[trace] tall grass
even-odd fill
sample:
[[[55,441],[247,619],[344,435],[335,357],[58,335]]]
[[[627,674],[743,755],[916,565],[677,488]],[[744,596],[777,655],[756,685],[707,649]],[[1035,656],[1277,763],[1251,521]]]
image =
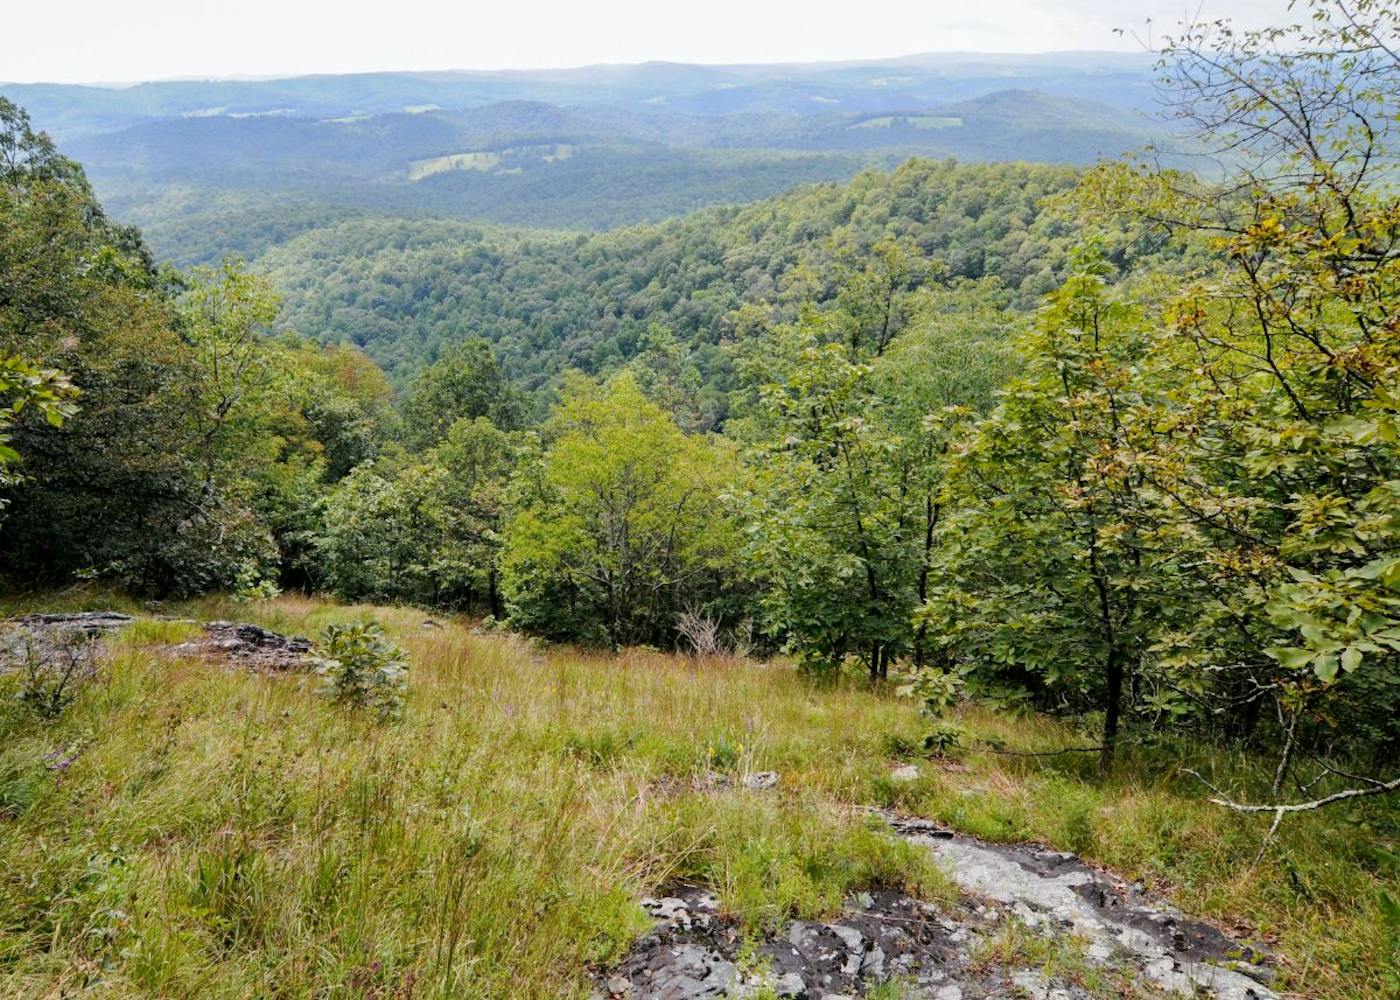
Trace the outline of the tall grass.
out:
[[[159,644],[168,629],[143,625],[116,644],[110,666],[57,724],[46,726],[8,707],[0,719],[0,996],[54,998],[99,985],[112,997],[585,997],[590,970],[616,960],[646,924],[635,900],[673,878],[706,882],[755,935],[793,915],[831,914],[854,887],[893,883],[935,899],[950,894],[946,876],[851,805],[888,805],[935,817],[986,837],[1035,839],[1075,850],[1153,882],[1185,906],[1276,940],[1300,996],[1382,998],[1394,952],[1381,927],[1365,846],[1378,835],[1394,836],[1394,817],[1382,811],[1307,817],[1284,827],[1278,860],[1251,872],[1260,826],[1202,803],[1166,758],[1132,755],[1105,781],[1075,760],[970,755],[958,762],[922,761],[923,777],[905,785],[889,781],[890,764],[917,746],[925,724],[908,706],[860,687],[814,688],[783,666],[694,661],[646,652],[611,656],[473,635],[455,621],[424,629],[422,612],[282,600],[242,604],[207,600],[169,613],[254,619],[279,630],[314,634],[328,621],[375,617],[411,652],[410,692],[404,721],[384,726],[316,698],[311,677],[263,675],[168,657]],[[1050,720],[1013,721],[969,709],[959,721],[973,735],[1037,749],[1073,739]],[[776,790],[751,793],[737,780],[744,772],[771,769],[782,775]],[[705,779],[716,768],[737,779],[721,786]]]

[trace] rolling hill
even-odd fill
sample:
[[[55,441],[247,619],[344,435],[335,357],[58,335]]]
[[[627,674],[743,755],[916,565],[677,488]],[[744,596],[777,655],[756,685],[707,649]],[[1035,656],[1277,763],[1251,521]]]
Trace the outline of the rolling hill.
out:
[[[702,66],[661,63],[551,71],[352,74],[272,80],[163,81],[120,88],[0,84],[0,92],[26,107],[86,168],[100,195],[116,216],[146,228],[159,255],[185,265],[231,253],[253,254],[324,222],[362,217],[413,218],[428,216],[556,229],[599,230],[657,221],[710,205],[764,199],[804,183],[846,180],[868,167],[888,169],[913,156],[1083,164],[1138,148],[1151,138],[1149,64],[1139,57],[1070,53],[1031,57],[931,55],[884,61],[800,65]]]

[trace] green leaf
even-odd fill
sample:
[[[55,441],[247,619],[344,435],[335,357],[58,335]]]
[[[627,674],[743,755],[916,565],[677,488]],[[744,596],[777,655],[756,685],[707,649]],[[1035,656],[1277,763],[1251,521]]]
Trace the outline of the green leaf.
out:
[[[1393,926],[1400,926],[1400,899],[1385,892],[1379,892],[1378,897],[1378,902],[1384,921]]]
[[[1400,556],[1378,558],[1351,572],[1356,576],[1366,580],[1389,579],[1400,573]]]
[[[1287,669],[1297,670],[1305,668],[1312,659],[1313,655],[1311,650],[1293,647],[1274,647],[1266,650],[1266,654],[1277,661],[1280,665]]]

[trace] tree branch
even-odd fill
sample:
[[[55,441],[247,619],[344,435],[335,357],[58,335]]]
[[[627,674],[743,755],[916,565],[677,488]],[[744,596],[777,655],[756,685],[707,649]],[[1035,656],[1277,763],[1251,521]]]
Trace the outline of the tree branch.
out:
[[[1361,779],[1373,783],[1364,788],[1353,788],[1344,790],[1310,801],[1279,804],[1253,804],[1237,802],[1194,770],[1182,768],[1182,773],[1190,774],[1216,794],[1208,801],[1241,813],[1259,814],[1268,813],[1284,814],[1315,810],[1337,802],[1355,798],[1391,793],[1400,790],[1400,777],[1384,782]]]

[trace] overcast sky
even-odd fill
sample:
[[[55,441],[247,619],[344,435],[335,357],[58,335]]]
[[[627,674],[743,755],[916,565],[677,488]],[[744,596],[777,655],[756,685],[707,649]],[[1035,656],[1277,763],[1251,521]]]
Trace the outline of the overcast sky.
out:
[[[8,5],[0,48],[0,80],[84,82],[243,75],[263,76],[376,70],[533,68],[655,60],[719,63],[869,58],[932,51],[1032,52],[1071,49],[1133,49],[1137,43],[1114,34],[1115,27],[1141,31],[1150,17],[1159,31],[1177,23],[1200,2],[1149,0],[554,0],[33,0]],[[1286,0],[1203,0],[1205,17],[1229,16],[1251,25],[1285,18]]]

